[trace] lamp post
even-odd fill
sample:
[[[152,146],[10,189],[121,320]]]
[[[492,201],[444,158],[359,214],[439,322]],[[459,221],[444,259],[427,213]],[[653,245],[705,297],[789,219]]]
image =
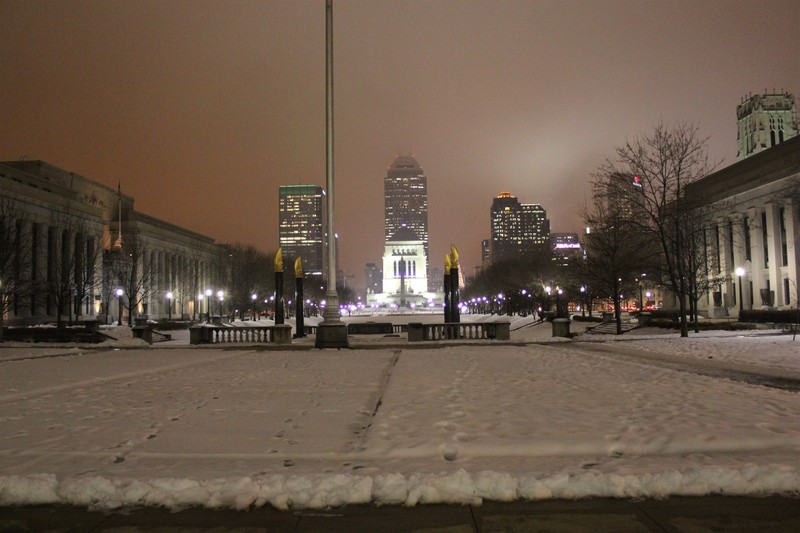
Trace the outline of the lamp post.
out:
[[[122,308],[121,299],[123,294],[123,290],[119,287],[116,291],[116,293],[118,300],[118,306],[119,314],[118,325],[122,326]]]
[[[557,287],[556,290],[556,318],[562,318],[561,305],[559,296],[563,294],[563,290],[559,287]]]
[[[550,299],[552,292],[552,287],[548,285],[549,286],[545,286],[545,292],[547,296],[546,301],[545,309],[546,313],[551,311],[551,306]]]
[[[168,307],[168,321],[172,321],[171,320],[172,302],[173,294],[170,290],[166,294],[167,303]]]
[[[222,308],[224,296],[224,292],[220,289],[217,293],[217,297],[219,302],[219,313],[220,319],[222,316]]]
[[[328,263],[326,299],[328,304],[323,313],[323,321],[318,325],[315,346],[319,348],[348,348],[347,327],[340,317],[336,287],[336,239],[334,210],[334,115],[333,111],[334,103],[333,84],[334,80],[333,71],[333,15],[332,0],[326,0],[326,137],[326,181],[327,193],[326,197],[328,241],[327,253]]]
[[[252,305],[253,321],[256,321],[256,313],[257,297],[258,299],[257,294],[253,293],[251,296],[252,301]]]
[[[643,287],[646,276],[646,273],[642,273],[639,282],[639,310],[640,312],[644,310],[643,300],[642,295],[643,297]]]
[[[586,308],[585,301],[586,286],[582,286],[580,287],[581,299],[581,307],[582,317],[586,317],[585,310],[585,306]]]
[[[210,310],[212,291],[211,289],[206,289],[205,293],[206,299],[206,306],[207,322],[210,323],[211,319]]]
[[[739,306],[740,320],[741,318],[741,314],[743,310],[743,298],[742,279],[745,273],[745,269],[741,267],[737,267],[735,272],[738,277],[739,293]]]

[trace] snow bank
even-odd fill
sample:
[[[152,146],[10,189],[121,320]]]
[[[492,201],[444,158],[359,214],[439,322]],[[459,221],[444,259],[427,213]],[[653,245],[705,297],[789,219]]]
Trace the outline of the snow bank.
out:
[[[541,478],[530,476],[515,477],[507,473],[487,471],[471,474],[463,470],[444,474],[417,474],[406,477],[400,474],[365,476],[341,474],[285,477],[277,474],[260,478],[219,479],[204,481],[183,479],[127,480],[112,480],[101,477],[69,478],[58,480],[52,475],[18,476],[0,477],[0,505],[68,504],[98,509],[144,506],[157,506],[177,510],[189,507],[226,508],[241,510],[268,505],[278,509],[321,509],[358,504],[390,505],[449,504],[479,505],[486,500],[507,502],[517,500],[576,499],[596,497],[643,498],[664,498],[671,495],[692,496],[712,494],[735,495],[800,495],[800,472],[794,467],[778,464],[765,466],[747,465],[741,468],[710,467],[637,475],[591,472],[572,475],[563,473]]]

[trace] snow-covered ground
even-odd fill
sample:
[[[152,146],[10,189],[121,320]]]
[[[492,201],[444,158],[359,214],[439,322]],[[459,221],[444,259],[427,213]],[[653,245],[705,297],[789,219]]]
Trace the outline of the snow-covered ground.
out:
[[[253,348],[189,347],[181,332],[173,332],[173,341],[137,350],[140,341],[128,338],[96,348],[7,345],[0,348],[0,505],[57,502],[105,508],[142,505],[230,507],[242,509],[263,505],[316,508],[346,504],[478,503],[484,499],[499,500],[596,497],[655,497],[708,494],[800,494],[800,394],[651,365],[646,361],[608,357],[616,350],[671,359],[675,365],[697,360],[800,380],[800,340],[770,332],[726,334],[711,332],[680,340],[677,335],[645,330],[622,336],[579,335],[574,342],[551,338],[550,326],[514,318],[512,340],[528,344],[479,343],[440,348],[411,346],[402,337],[372,339],[387,346],[364,350],[263,351]],[[586,327],[574,322],[573,332]]]

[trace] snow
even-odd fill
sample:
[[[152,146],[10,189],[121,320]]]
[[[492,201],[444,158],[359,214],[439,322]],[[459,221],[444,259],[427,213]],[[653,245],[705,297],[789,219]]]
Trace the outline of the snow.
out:
[[[189,347],[186,332],[172,331],[173,340],[147,347],[125,334],[126,328],[110,329],[120,340],[90,347],[6,344],[0,348],[0,505],[60,503],[105,509],[136,506],[235,508],[324,508],[363,503],[407,505],[595,497],[658,497],[712,494],[749,495],[800,494],[800,393],[648,364],[653,357],[677,367],[700,364],[800,380],[800,341],[776,331],[724,333],[710,330],[683,340],[675,334],[643,329],[620,337],[582,334],[572,340],[551,337],[550,326],[514,316],[511,343],[441,343],[439,348],[394,337],[370,336],[371,350],[261,350],[246,346],[232,350],[213,346]],[[396,317],[361,317],[353,320],[401,320]],[[582,333],[586,324],[574,322],[572,331]],[[352,336],[352,346],[368,341]],[[412,321],[436,320],[421,314]],[[313,337],[294,341],[313,345]]]

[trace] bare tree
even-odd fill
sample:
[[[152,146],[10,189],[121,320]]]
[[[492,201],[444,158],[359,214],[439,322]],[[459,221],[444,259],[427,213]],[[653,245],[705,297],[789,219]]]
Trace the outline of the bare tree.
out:
[[[254,304],[252,294],[263,297],[274,292],[274,263],[272,254],[267,254],[257,249],[253,246],[237,243],[230,246],[228,250],[228,261],[225,269],[221,269],[225,274],[225,283],[228,288],[231,308],[238,313],[240,319],[244,317],[248,309],[252,309]],[[292,275],[293,271],[286,270]]]
[[[13,309],[21,297],[30,290],[30,281],[23,273],[31,268],[31,233],[23,231],[20,222],[22,218],[22,210],[19,205],[14,199],[4,195],[0,195],[0,342],[3,342],[3,328],[5,315]]]
[[[190,300],[193,302],[192,311],[192,321],[196,320],[198,312],[203,312],[200,308],[200,301],[198,297],[201,289],[200,285],[202,272],[201,263],[205,255],[199,246],[195,246],[188,252],[185,263],[186,267],[180,278],[179,284],[183,306],[186,300]]]
[[[687,185],[709,174],[717,166],[709,162],[707,150],[707,139],[700,136],[698,125],[682,123],[671,126],[660,122],[650,134],[644,134],[616,149],[616,161],[606,164],[606,172],[628,174],[634,178],[639,187],[639,193],[631,197],[639,216],[633,221],[642,229],[650,232],[660,245],[665,282],[678,300],[682,337],[688,336],[687,306],[693,273],[689,269],[689,262],[686,257],[687,228],[685,227],[686,213],[692,210],[693,206],[685,191]]]
[[[689,314],[695,332],[699,332],[698,307],[700,299],[705,295],[709,295],[723,283],[726,277],[719,269],[719,264],[716,254],[708,254],[710,246],[707,238],[709,231],[716,230],[711,223],[711,216],[707,208],[699,206],[682,214],[684,219],[682,225],[685,232],[683,257],[686,263],[685,270],[688,274],[688,292]]]
[[[624,188],[634,186],[625,180],[623,175],[616,173],[608,174],[602,171],[594,176],[592,204],[583,208],[583,219],[590,232],[586,237],[586,259],[582,264],[582,276],[594,290],[607,294],[613,301],[617,335],[622,333],[621,312],[621,295],[629,290],[635,290],[635,281],[644,270],[652,270],[654,253],[649,234],[631,222],[636,215],[628,198],[631,191]]]
[[[89,233],[89,225],[87,219],[73,211],[71,203],[64,209],[54,214],[47,240],[48,252],[48,262],[39,266],[41,272],[36,277],[43,280],[42,288],[55,307],[56,320],[59,328],[64,328],[66,315],[71,323],[74,309],[73,302],[78,305],[92,287],[94,272],[88,273],[84,270],[89,262],[93,268],[96,260],[86,256],[83,240]]]
[[[133,324],[134,310],[149,297],[152,277],[152,266],[148,260],[149,254],[149,248],[139,232],[133,232],[124,239],[122,248],[114,253],[118,254],[111,265],[115,272],[115,277],[118,281],[126,299],[128,311],[128,326]]]

